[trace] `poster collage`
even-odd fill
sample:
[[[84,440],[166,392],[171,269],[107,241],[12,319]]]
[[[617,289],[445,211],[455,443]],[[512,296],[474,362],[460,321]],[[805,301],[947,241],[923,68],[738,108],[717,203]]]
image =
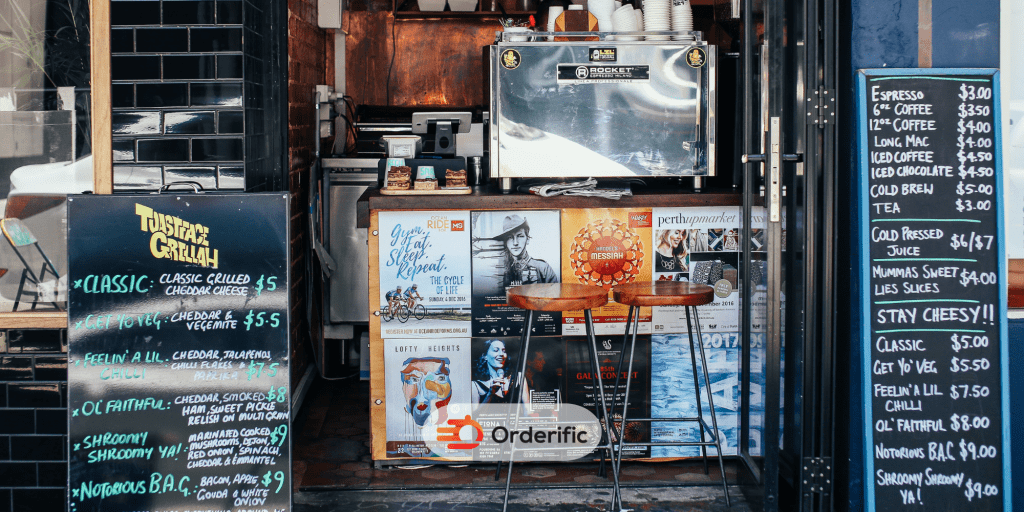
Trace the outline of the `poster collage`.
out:
[[[422,458],[435,456],[419,436],[434,411],[449,404],[509,403],[513,376],[520,366],[520,342],[526,312],[506,304],[506,289],[521,284],[571,282],[611,288],[618,284],[656,280],[692,281],[712,285],[716,290],[714,303],[698,308],[716,413],[726,455],[736,453],[739,394],[740,315],[739,284],[741,218],[739,207],[489,211],[382,212],[378,213],[381,334],[383,338],[386,404],[386,449],[388,458]],[[621,418],[623,401],[628,414],[624,432],[627,441],[700,441],[697,424],[673,422],[629,422],[628,417],[696,417],[696,404],[684,307],[643,308],[628,400],[623,382],[618,391],[616,417]],[[535,314],[524,380],[523,402],[553,406],[567,402],[593,410],[599,397],[591,380],[591,364],[582,311]],[[605,307],[592,310],[607,401],[613,398],[615,369],[621,355],[628,307],[610,301]],[[625,452],[626,457],[682,457],[699,455],[698,447],[654,447]],[[704,414],[710,413],[702,383]]]

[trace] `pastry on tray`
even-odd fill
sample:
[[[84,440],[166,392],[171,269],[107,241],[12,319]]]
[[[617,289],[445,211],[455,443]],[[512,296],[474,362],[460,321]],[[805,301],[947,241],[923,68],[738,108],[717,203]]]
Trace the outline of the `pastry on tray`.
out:
[[[437,190],[437,179],[417,179],[414,183],[414,190]]]
[[[467,174],[466,170],[446,169],[445,184],[445,188],[454,188],[467,187]]]
[[[411,188],[412,180],[411,181],[412,171],[410,166],[392,166],[387,173],[387,184],[386,188],[390,190],[408,190]]]

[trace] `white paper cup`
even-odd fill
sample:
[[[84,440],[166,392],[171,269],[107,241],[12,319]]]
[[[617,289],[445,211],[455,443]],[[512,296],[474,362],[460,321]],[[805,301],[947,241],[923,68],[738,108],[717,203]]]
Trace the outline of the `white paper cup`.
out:
[[[588,0],[588,9],[593,15],[599,19],[606,18],[610,18],[615,9],[613,0]]]
[[[523,42],[528,41],[529,37],[527,34],[531,31],[528,27],[506,27],[503,32],[509,33],[508,40],[512,42]]]
[[[617,32],[634,32],[639,30],[632,5],[626,5],[616,10],[613,14],[613,24]],[[639,38],[636,36],[618,35],[615,40],[626,41],[634,41]]]

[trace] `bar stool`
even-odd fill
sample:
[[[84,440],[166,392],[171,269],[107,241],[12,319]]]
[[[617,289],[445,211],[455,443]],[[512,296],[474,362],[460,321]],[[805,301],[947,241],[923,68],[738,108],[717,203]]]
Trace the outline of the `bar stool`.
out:
[[[700,430],[701,441],[683,442],[664,442],[626,443],[619,431],[618,458],[614,466],[616,470],[621,463],[622,449],[626,446],[701,446],[705,472],[708,473],[707,447],[713,446],[717,448],[723,487],[727,506],[731,506],[728,492],[720,438],[713,401],[707,364],[696,307],[711,303],[714,298],[714,290],[711,286],[686,282],[664,281],[651,282],[631,283],[613,287],[613,297],[616,302],[630,306],[624,341],[617,372],[611,411],[614,413],[625,351],[625,341],[629,339],[630,323],[633,329],[624,397],[629,396],[634,351],[639,324],[640,308],[655,306],[685,306],[690,345],[691,359],[697,403],[697,416],[681,418],[629,418],[629,420],[648,422],[658,421],[697,422]],[[707,424],[703,415],[696,363],[693,329],[696,324],[697,338],[696,344],[700,349],[702,370],[711,416],[711,427]],[[621,426],[627,423],[628,398],[624,398]]]
[[[592,370],[592,376],[595,392],[600,398],[600,412],[597,416],[599,420],[604,418],[603,445],[599,443],[598,448],[607,450],[612,463],[613,487],[614,497],[619,497],[618,474],[615,463],[608,408],[604,395],[592,318],[591,309],[605,305],[608,301],[608,293],[604,288],[579,284],[564,283],[522,285],[510,288],[507,293],[508,304],[527,311],[520,347],[520,367],[512,392],[511,403],[516,404],[520,403],[526,370],[526,358],[535,311],[571,311],[584,310],[587,336],[590,343]],[[510,458],[502,511],[506,511],[510,487],[514,452]],[[495,479],[500,475],[502,462],[499,462]],[[614,507],[615,499],[609,506]]]

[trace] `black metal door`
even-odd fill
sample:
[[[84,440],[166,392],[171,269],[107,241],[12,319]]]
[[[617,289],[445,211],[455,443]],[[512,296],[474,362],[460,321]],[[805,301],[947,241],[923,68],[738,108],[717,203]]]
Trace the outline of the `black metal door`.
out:
[[[744,491],[759,510],[831,511],[833,396],[833,276],[835,173],[835,8],[834,0],[743,0],[744,117],[744,197],[744,313],[741,383],[740,473]]]

